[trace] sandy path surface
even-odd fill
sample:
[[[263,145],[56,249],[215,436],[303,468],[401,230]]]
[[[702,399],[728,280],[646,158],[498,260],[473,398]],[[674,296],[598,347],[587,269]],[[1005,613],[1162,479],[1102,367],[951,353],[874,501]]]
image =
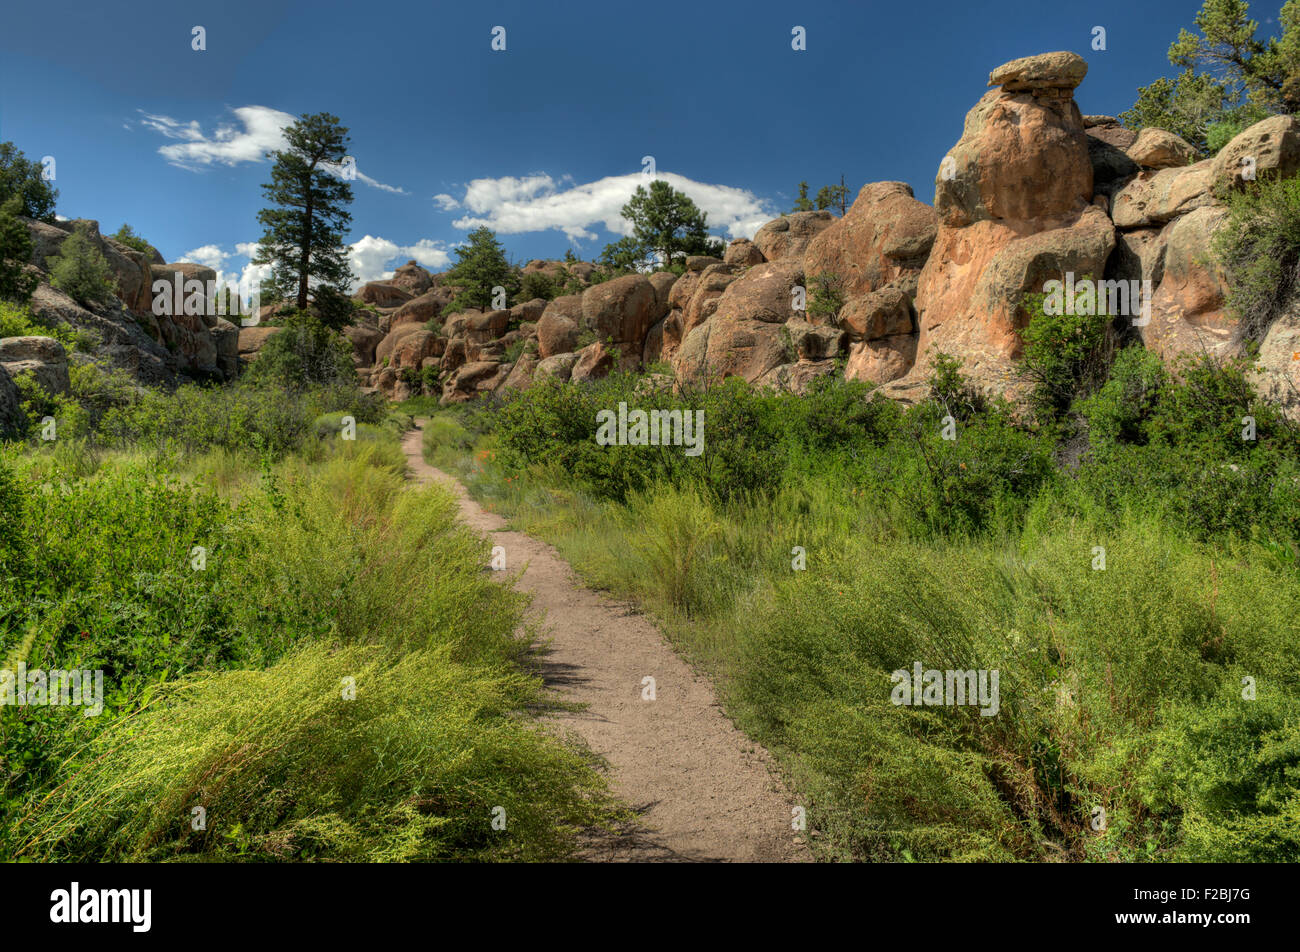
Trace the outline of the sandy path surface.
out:
[[[457,497],[463,522],[505,549],[508,575],[526,565],[516,587],[533,595],[532,611],[540,613],[550,645],[541,658],[544,679],[564,700],[585,705],[581,712],[553,715],[609,761],[612,788],[641,818],[643,830],[594,838],[583,852],[590,861],[707,861],[774,862],[807,861],[810,857],[791,826],[792,808],[797,804],[770,766],[770,755],[733,726],[722,712],[711,684],[678,657],[652,622],[623,605],[586,588],[551,546],[520,532],[507,531],[505,520],[479,506],[455,478],[425,463],[421,450],[422,430],[408,431],[402,443],[414,480],[445,484]],[[643,679],[653,677],[656,700],[643,700]]]

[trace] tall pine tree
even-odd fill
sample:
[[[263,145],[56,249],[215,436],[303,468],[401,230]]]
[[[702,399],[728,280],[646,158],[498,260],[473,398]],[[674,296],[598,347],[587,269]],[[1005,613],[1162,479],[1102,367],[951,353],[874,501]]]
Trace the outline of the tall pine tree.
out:
[[[346,294],[353,279],[342,234],[352,219],[347,207],[354,197],[342,170],[349,139],[347,127],[340,127],[338,118],[327,113],[304,115],[285,130],[286,148],[269,154],[275,160],[270,183],[262,186],[273,205],[260,211],[257,219],[265,228],[253,264],[271,264],[273,274],[262,290],[271,300],[295,298],[300,311],[319,296],[332,299]]]

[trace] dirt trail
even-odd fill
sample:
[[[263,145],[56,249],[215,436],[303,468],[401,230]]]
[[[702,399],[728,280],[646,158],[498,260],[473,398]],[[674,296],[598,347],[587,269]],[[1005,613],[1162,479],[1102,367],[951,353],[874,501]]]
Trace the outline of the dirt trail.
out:
[[[421,450],[422,430],[408,431],[402,443],[412,475],[418,482],[441,482],[457,496],[463,522],[505,549],[509,574],[526,565],[516,587],[533,595],[532,611],[541,613],[550,645],[541,660],[545,681],[565,699],[585,705],[584,711],[554,715],[609,761],[613,790],[640,814],[644,830],[593,839],[583,852],[590,861],[709,861],[776,862],[807,861],[810,855],[790,827],[794,801],[770,766],[770,755],[733,726],[721,711],[711,684],[678,657],[649,619],[585,587],[551,546],[525,534],[506,530],[506,521],[479,506],[455,478],[425,463]],[[643,678],[654,677],[656,700],[642,700]]]

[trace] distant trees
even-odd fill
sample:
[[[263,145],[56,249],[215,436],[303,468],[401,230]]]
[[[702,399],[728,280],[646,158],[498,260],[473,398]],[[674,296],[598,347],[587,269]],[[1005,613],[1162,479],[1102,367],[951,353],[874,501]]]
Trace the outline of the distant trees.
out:
[[[520,283],[518,273],[508,260],[503,247],[491,229],[482,226],[469,233],[467,243],[455,249],[457,261],[444,275],[445,283],[458,288],[458,293],[444,313],[451,313],[469,308],[484,310],[494,310],[494,289],[500,287],[505,291],[505,301],[512,299],[519,289]]]
[[[840,183],[836,185],[827,185],[820,188],[812,201],[808,197],[808,181],[801,181],[798,186],[798,194],[791,212],[819,210],[838,210],[842,217],[847,211],[849,191],[842,175]]]
[[[261,291],[271,300],[295,298],[297,309],[304,310],[317,296],[325,300],[329,323],[336,323],[345,309],[333,306],[341,299],[345,299],[353,278],[342,236],[352,217],[347,207],[353,198],[351,187],[340,171],[348,145],[348,131],[333,114],[321,113],[303,116],[284,131],[287,147],[269,154],[274,160],[270,183],[262,186],[273,206],[259,211],[258,220],[265,229],[252,263],[272,266],[271,277]]]
[[[12,196],[17,196],[21,207],[17,214],[51,223],[55,220],[54,210],[58,193],[43,176],[43,167],[39,163],[31,161],[11,142],[2,142],[0,146],[0,204],[6,201]]]
[[[1203,153],[1214,154],[1243,128],[1273,114],[1300,112],[1300,2],[1289,0],[1280,7],[1281,37],[1257,40],[1258,22],[1249,18],[1249,4],[1243,0],[1205,0],[1194,21],[1198,34],[1183,29],[1168,50],[1168,60],[1184,71],[1174,79],[1163,77],[1140,89],[1136,104],[1119,116],[1125,125],[1136,130],[1152,125],[1177,134]]]

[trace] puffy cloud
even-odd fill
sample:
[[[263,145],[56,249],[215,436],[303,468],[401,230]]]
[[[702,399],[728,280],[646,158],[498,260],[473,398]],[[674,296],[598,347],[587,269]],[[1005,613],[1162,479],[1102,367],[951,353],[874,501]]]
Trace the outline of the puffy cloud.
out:
[[[450,195],[445,193],[441,193],[433,196],[433,200],[439,207],[443,211],[449,211],[460,207],[460,203]]]
[[[193,171],[213,165],[235,166],[242,163],[264,161],[267,152],[285,148],[284,129],[297,119],[291,114],[265,106],[243,106],[231,110],[238,122],[219,124],[210,135],[204,132],[198,120],[183,122],[167,116],[143,113],[140,125],[177,142],[161,146],[158,151],[170,164]],[[375,188],[392,193],[406,194],[405,190],[378,181],[357,169],[355,175],[356,179]]]
[[[469,183],[459,203],[450,195],[436,195],[434,201],[447,211],[461,206],[470,213],[452,222],[456,228],[467,229],[486,226],[499,233],[508,234],[557,229],[576,242],[597,239],[596,226],[618,235],[631,234],[630,224],[621,216],[621,210],[638,186],[648,182],[640,173],[606,177],[587,184],[569,185],[567,181],[557,182],[545,173],[537,173],[522,177],[509,176],[493,179],[475,179]],[[751,237],[761,225],[777,215],[767,202],[747,190],[729,186],[698,182],[677,174],[660,172],[657,176],[688,195],[708,215],[709,227],[715,233],[722,232],[732,238]]]
[[[225,260],[232,256],[228,253],[223,251],[218,245],[208,244],[184,253],[180,260],[200,264],[211,268],[215,270],[220,271]]]
[[[355,279],[354,288],[369,281],[382,280],[392,277],[397,263],[413,260],[430,271],[442,271],[450,262],[450,255],[444,242],[421,239],[412,245],[401,246],[390,240],[366,234],[363,238],[349,246],[349,259]]]

